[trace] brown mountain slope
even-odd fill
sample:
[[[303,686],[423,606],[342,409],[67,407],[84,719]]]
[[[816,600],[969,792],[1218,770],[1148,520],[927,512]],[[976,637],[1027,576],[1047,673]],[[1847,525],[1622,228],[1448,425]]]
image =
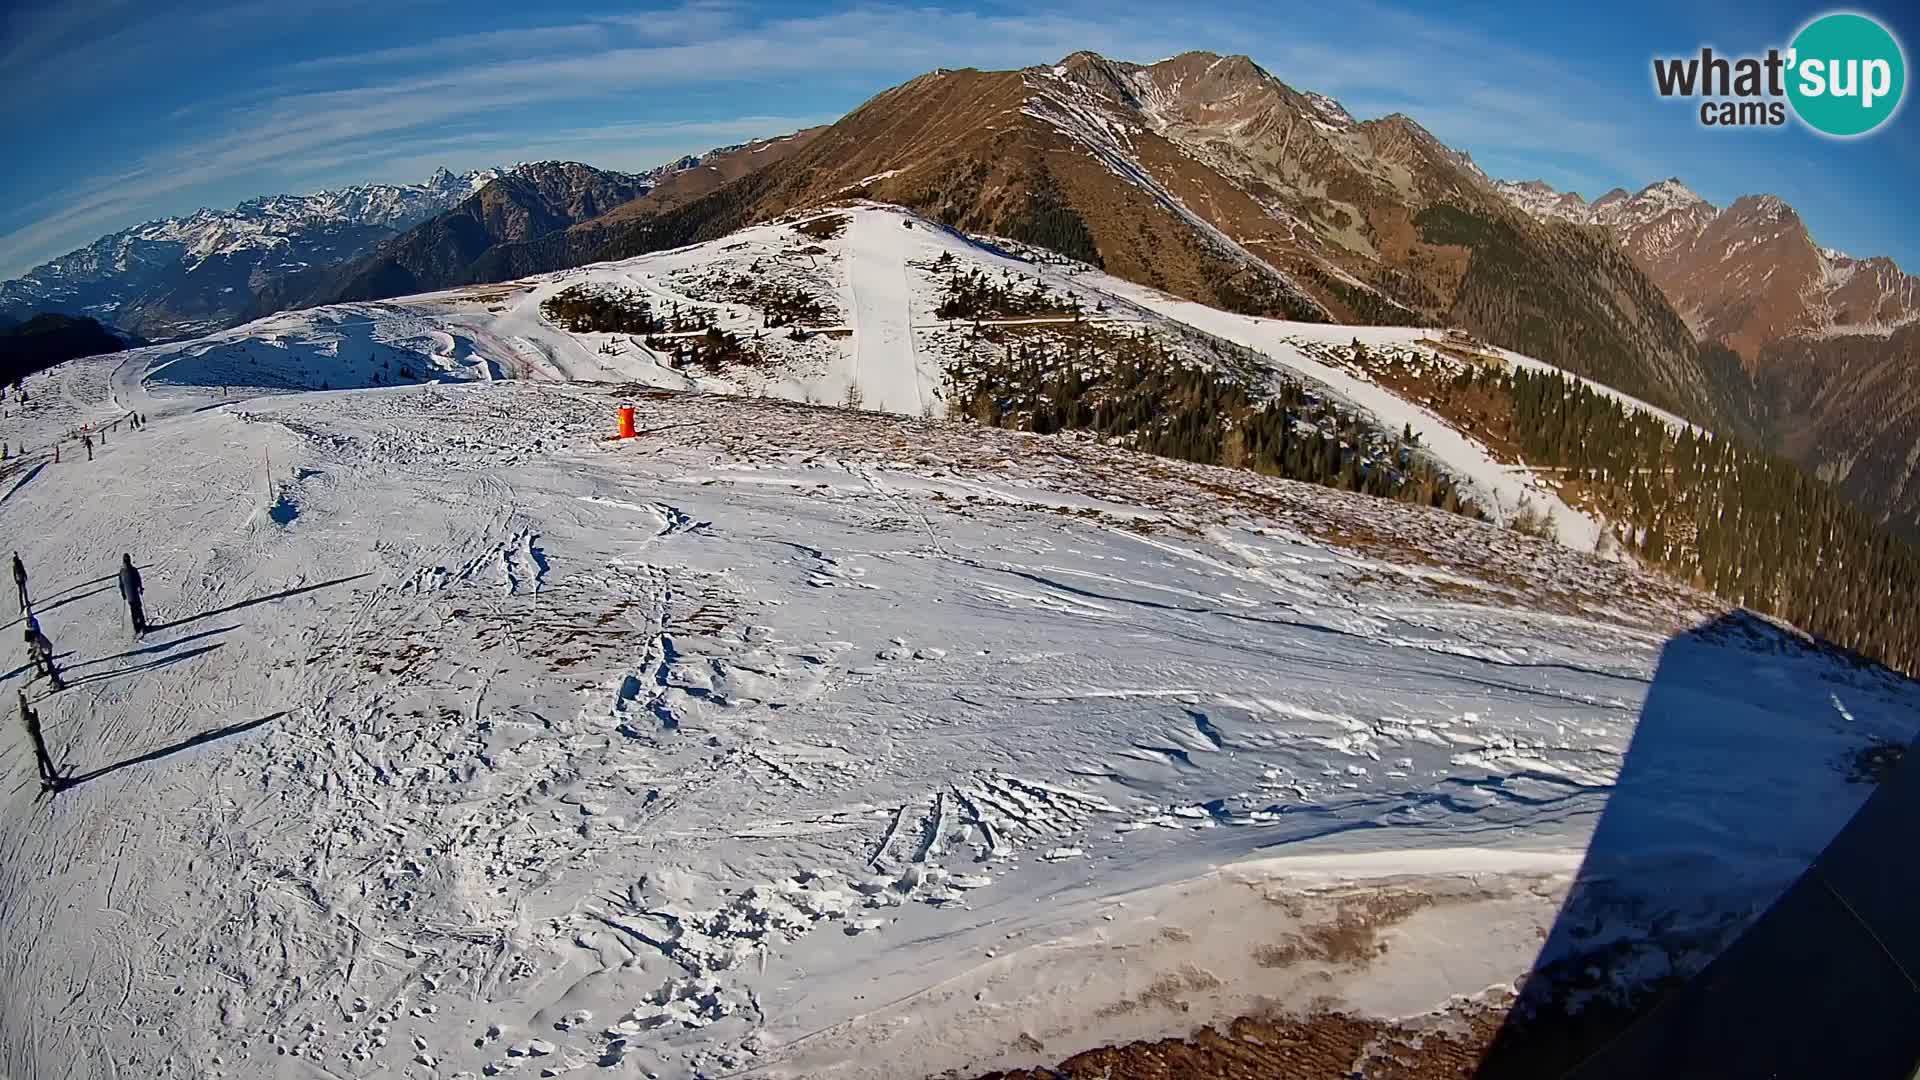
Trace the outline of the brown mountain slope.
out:
[[[826,128],[819,126],[781,136],[714,150],[700,156],[683,159],[670,171],[655,170],[658,181],[650,191],[600,216],[599,223],[611,224],[678,207],[701,197],[752,172],[786,158],[801,149]]]
[[[1797,213],[1772,196],[1751,196],[1742,198],[1716,216],[1687,244],[1677,245],[1650,268],[1653,277],[1691,320],[1702,339],[1720,341],[1745,357],[1755,357],[1763,345],[1793,333],[1810,322],[1808,310],[1822,277],[1822,261]]]
[[[472,268],[474,280],[495,280],[711,238],[746,223],[857,196],[904,205],[971,233],[1006,236],[1100,265],[1111,273],[1231,310],[1337,321],[1461,323],[1478,332],[1695,417],[1710,417],[1713,409],[1688,328],[1639,269],[1588,230],[1534,220],[1508,203],[1472,163],[1403,115],[1358,123],[1332,100],[1290,88],[1245,58],[1190,53],[1148,66],[1076,53],[1056,65],[1016,71],[937,71],[881,93],[786,157],[690,203],[596,220],[532,243],[504,247]]]
[[[598,257],[617,257],[721,234],[746,223],[838,200],[865,197],[911,207],[961,229],[1029,242],[1101,265],[1112,272],[1224,307],[1321,319],[1325,313],[1272,269],[1179,208],[1179,200],[1150,176],[1148,161],[1169,174],[1193,165],[1170,142],[1144,131],[1126,153],[1095,160],[1088,144],[1031,114],[1026,72],[939,71],[885,91],[821,133],[795,154],[691,204],[637,220],[595,222],[573,231],[566,241],[530,245],[492,271],[503,276],[553,269],[579,259],[583,234],[598,230],[606,239],[593,249]],[[1219,201],[1246,198],[1229,185],[1215,184]],[[1191,192],[1206,180],[1175,176]]]
[[[1817,337],[1797,336],[1770,342],[1762,348],[1755,366],[1757,390],[1771,409],[1769,431],[1781,453],[1805,466],[1905,536],[1920,537],[1920,322],[1910,322],[1886,336],[1858,333]]]

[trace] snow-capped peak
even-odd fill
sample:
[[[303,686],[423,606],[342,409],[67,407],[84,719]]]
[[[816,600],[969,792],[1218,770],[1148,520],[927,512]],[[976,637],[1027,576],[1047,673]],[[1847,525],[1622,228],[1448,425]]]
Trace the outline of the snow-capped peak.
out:
[[[141,306],[143,296],[170,296],[189,281],[205,279],[210,295],[229,299],[207,303],[205,316],[133,324],[142,335],[155,338],[212,330],[240,311],[220,307],[245,300],[254,275],[335,263],[359,254],[367,246],[448,209],[502,173],[496,168],[456,174],[443,167],[420,183],[359,185],[304,194],[271,194],[248,199],[227,210],[202,208],[187,214],[147,221],[104,237],[32,269],[20,279],[0,284],[0,308],[9,312],[51,310],[86,312],[128,323],[119,310],[126,305]]]
[[[1494,181],[1495,188],[1517,207],[1536,219],[1555,219],[1586,223],[1591,219],[1591,209],[1581,196],[1574,192],[1560,192],[1544,181],[1536,179],[1516,182],[1501,180]]]
[[[1648,186],[1634,198],[1665,209],[1681,209],[1697,205],[1710,205],[1707,201],[1689,188],[1677,178],[1671,177]]]
[[[1323,119],[1337,127],[1345,128],[1353,125],[1355,121],[1351,114],[1336,100],[1326,95],[1307,90],[1303,95]]]
[[[1615,198],[1613,193],[1593,205],[1590,221],[1623,232],[1631,233],[1675,215],[1675,220],[1691,221],[1696,227],[1702,227],[1718,213],[1718,209],[1674,177],[1647,186],[1631,197]]]

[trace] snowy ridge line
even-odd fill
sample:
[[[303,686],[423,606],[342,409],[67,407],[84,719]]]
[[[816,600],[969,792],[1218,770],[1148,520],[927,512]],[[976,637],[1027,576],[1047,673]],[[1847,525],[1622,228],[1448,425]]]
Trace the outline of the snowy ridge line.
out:
[[[1500,522],[1528,507],[1547,514],[1562,542],[1589,551],[1599,545],[1604,529],[1532,478],[1511,473],[1471,436],[1368,379],[1323,365],[1305,354],[1299,343],[1377,342],[1419,351],[1435,329],[1342,326],[1250,319],[1167,297],[1079,264],[1030,256],[1018,245],[969,237],[896,208],[858,201],[669,251],[497,285],[475,286],[381,303],[286,313],[206,338],[132,353],[150,360],[149,377],[176,386],[241,385],[298,390],[481,378],[602,381],[860,406],[911,415],[943,415],[955,406],[945,399],[947,370],[973,348],[961,332],[971,323],[935,317],[944,279],[938,261],[1038,282],[1079,303],[1091,322],[1125,322],[1191,352],[1205,340],[1231,343],[1371,417],[1383,431],[1412,426],[1428,454]],[[700,346],[707,330],[673,329],[657,333],[569,333],[548,320],[541,305],[575,286],[643,297],[657,315],[699,313],[705,324],[745,342],[757,361],[718,367],[676,362],[675,351]],[[819,305],[819,317],[777,326],[763,305],[771,289],[805,294]],[[840,218],[845,225],[824,239],[795,230]],[[1011,318],[980,323],[1047,331],[1049,321]],[[1597,389],[1678,426],[1680,420],[1598,385]],[[1539,361],[1494,349],[1507,363],[1545,369]]]

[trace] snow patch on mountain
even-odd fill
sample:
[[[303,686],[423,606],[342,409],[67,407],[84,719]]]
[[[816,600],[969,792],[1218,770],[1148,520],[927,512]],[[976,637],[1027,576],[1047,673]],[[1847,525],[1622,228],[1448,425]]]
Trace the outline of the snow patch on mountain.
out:
[[[1340,129],[1350,127],[1356,123],[1354,117],[1336,100],[1326,95],[1311,91],[1301,93],[1325,121]]]
[[[1494,187],[1512,203],[1535,218],[1544,219],[1555,218],[1584,224],[1591,218],[1588,204],[1576,193],[1558,191],[1543,181],[1535,180],[1517,182],[1495,180]]]

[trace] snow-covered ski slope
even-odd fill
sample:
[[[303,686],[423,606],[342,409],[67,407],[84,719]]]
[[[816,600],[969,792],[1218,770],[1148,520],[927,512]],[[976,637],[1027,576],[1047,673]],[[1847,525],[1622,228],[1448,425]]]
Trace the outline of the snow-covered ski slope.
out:
[[[0,694],[26,689],[76,787],[44,800],[14,717],[0,740],[0,1072],[16,1076],[923,1076],[1056,1061],[1074,1052],[1273,1006],[1417,1018],[1526,972],[1580,863],[1603,854],[1606,888],[1575,907],[1601,940],[1646,956],[1612,970],[1653,974],[1698,963],[1803,868],[1871,789],[1846,777],[1847,754],[1920,729],[1916,688],[1746,622],[1663,580],[1453,515],[1135,454],[1093,442],[767,400],[528,380],[252,396],[191,380],[318,348],[392,349],[446,372],[519,371],[509,318],[428,315],[414,302],[305,315],[278,338],[78,360],[28,380],[29,402],[0,421],[30,452],[0,476],[0,550],[18,550],[71,688],[49,695],[14,650]],[[123,550],[143,565],[152,634],[130,640],[110,574]],[[54,464],[34,446],[130,409],[149,423]],[[600,362],[593,348],[542,332],[554,370]],[[639,439],[606,440],[623,402],[638,406]],[[797,388],[856,374],[845,351]],[[1371,951],[1328,951],[1360,924]]]
[[[1546,514],[1563,543],[1594,551],[1603,526],[1564,502],[1539,476],[1496,458],[1474,437],[1363,375],[1316,358],[1314,349],[1359,340],[1436,357],[1431,329],[1312,325],[1236,315],[1174,298],[1055,257],[1030,259],[1016,246],[976,242],[893,207],[862,205],[830,215],[849,218],[841,234],[817,240],[785,224],[763,225],[693,247],[528,279],[376,304],[357,304],[282,314],[207,338],[145,350],[156,384],[331,389],[394,382],[402,366],[420,378],[471,379],[498,377],[629,382],[833,404],[857,399],[865,408],[912,415],[945,416],[945,366],[976,348],[967,335],[972,324],[936,317],[944,283],[955,267],[1040,284],[1081,303],[1091,321],[1157,336],[1182,355],[1205,362],[1223,340],[1254,351],[1258,359],[1373,417],[1380,428],[1397,433],[1408,426],[1496,522],[1527,511]],[[668,351],[651,349],[640,335],[566,332],[544,317],[541,302],[578,284],[643,296],[656,312],[702,312],[712,324],[748,339],[759,361],[719,369],[673,365]],[[763,289],[798,289],[822,301],[824,313],[799,340],[785,327],[768,328]],[[1498,350],[1508,362],[1545,366]],[[1066,319],[1006,320],[1040,326]]]

